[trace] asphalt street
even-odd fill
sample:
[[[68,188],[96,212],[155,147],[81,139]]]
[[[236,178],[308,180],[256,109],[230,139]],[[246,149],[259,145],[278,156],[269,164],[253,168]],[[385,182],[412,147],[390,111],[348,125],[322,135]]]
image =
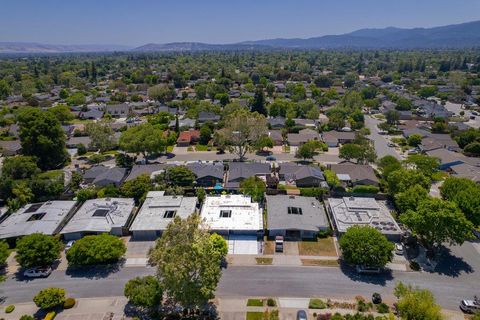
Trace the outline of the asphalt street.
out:
[[[348,268],[257,266],[230,266],[224,270],[216,295],[223,298],[232,297],[263,296],[288,297],[307,297],[316,296],[337,298],[346,297],[352,298],[356,295],[370,296],[375,291],[387,296],[391,295],[395,284],[400,281],[431,290],[443,307],[454,310],[458,307],[460,299],[469,298],[479,294],[478,287],[480,280],[480,255],[470,242],[460,247],[455,247],[445,253],[435,273],[419,272],[396,272],[380,275],[360,276]],[[155,273],[155,269],[150,267],[122,267],[110,269],[99,268],[79,271],[54,271],[48,278],[29,280],[11,277],[0,285],[0,295],[5,299],[4,304],[29,302],[38,291],[47,287],[58,287],[65,288],[69,296],[80,298],[118,296],[123,295],[124,284],[131,278]]]
[[[391,155],[399,159],[401,158],[399,154],[396,149],[388,146],[388,142],[385,136],[379,134],[379,130],[377,126],[381,121],[373,118],[367,114],[365,117],[365,123],[366,127],[370,129],[370,133],[369,137],[374,143],[375,148],[378,158],[381,158],[387,155]]]

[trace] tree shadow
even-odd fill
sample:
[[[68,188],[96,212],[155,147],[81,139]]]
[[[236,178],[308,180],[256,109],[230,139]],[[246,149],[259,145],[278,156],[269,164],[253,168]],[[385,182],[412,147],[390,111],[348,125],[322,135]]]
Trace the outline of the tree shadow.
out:
[[[101,265],[83,266],[69,266],[66,271],[66,274],[74,278],[100,279],[105,278],[112,274],[117,272],[123,267],[125,263],[125,259],[123,259],[117,263]]]
[[[124,314],[128,317],[132,318],[137,317],[143,320],[153,320],[157,319],[174,320],[185,320],[189,319],[194,320],[217,320],[219,317],[216,305],[212,302],[207,303],[203,308],[192,310],[187,310],[176,304],[167,300],[159,309],[154,311],[143,308],[136,307],[129,302],[124,306]]]
[[[452,277],[457,277],[464,273],[470,274],[474,272],[474,270],[470,264],[461,257],[459,257],[452,253],[451,249],[443,246],[438,249],[439,261],[435,268],[431,273],[436,273],[447,276]]]
[[[356,271],[355,267],[348,265],[344,262],[340,260],[340,268],[343,273],[353,281],[385,286],[387,282],[392,281],[393,279],[392,270],[386,269],[379,274],[360,274]]]

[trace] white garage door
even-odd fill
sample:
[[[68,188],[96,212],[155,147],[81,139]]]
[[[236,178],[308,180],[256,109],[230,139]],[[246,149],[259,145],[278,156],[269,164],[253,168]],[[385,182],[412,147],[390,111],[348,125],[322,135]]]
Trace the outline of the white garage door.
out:
[[[256,236],[230,235],[228,240],[229,254],[250,254],[254,255],[259,253],[259,243]]]

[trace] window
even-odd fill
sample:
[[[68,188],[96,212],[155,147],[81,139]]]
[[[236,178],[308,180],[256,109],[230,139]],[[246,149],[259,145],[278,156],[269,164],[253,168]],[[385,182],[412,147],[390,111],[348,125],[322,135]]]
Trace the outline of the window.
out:
[[[302,209],[298,207],[288,207],[288,214],[302,215],[303,213],[302,214]]]
[[[165,211],[165,212],[163,217],[166,218],[174,218],[176,213],[176,210],[169,210]]]
[[[46,214],[46,212],[42,212],[44,213],[35,213],[30,216],[27,221],[37,221],[42,219]]]
[[[97,209],[93,214],[94,217],[106,217],[107,213],[111,210],[105,209]]]
[[[223,218],[230,218],[231,216],[231,210],[221,210],[220,213],[220,217]]]
[[[28,208],[28,209],[24,211],[26,213],[30,213],[35,212],[43,205],[41,204],[34,204],[32,205]]]

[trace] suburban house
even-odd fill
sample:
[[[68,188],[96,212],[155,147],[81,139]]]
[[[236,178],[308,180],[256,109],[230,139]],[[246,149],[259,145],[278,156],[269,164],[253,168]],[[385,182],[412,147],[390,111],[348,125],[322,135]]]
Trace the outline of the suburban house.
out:
[[[239,187],[241,181],[253,176],[256,176],[264,179],[271,174],[270,164],[264,163],[256,163],[234,162],[229,163],[228,178],[225,188],[235,189]]]
[[[119,118],[124,118],[128,116],[132,113],[134,108],[131,106],[125,103],[122,104],[108,105],[105,106],[103,110],[107,113],[114,117]]]
[[[137,214],[130,228],[134,239],[137,240],[154,240],[161,236],[162,233],[173,219],[177,216],[184,219],[196,212],[196,206],[198,201],[196,197],[172,196],[168,196],[164,195],[164,191],[149,191],[140,210]]]
[[[283,236],[287,239],[293,239],[297,240],[305,238],[315,238],[320,230],[328,230],[329,224],[324,207],[320,202],[313,197],[309,197],[282,195],[266,196],[267,208],[267,229],[269,237]]]
[[[115,167],[111,168],[104,166],[100,165],[98,166],[94,166],[89,169],[85,170],[83,178],[84,178],[84,182],[88,184],[92,184],[98,187],[103,187],[109,185],[113,185],[117,187],[120,186],[124,179],[127,172],[126,168]]]
[[[67,240],[76,240],[81,238],[86,235],[108,233],[119,236],[127,234],[127,227],[130,217],[135,206],[134,199],[126,198],[100,198],[88,200],[84,203],[67,224],[60,233]]]
[[[184,128],[188,127],[189,128],[194,128],[195,126],[195,122],[197,122],[193,119],[190,119],[186,118],[184,119],[180,119],[178,120],[178,124],[179,128]],[[176,120],[171,120],[168,127],[172,129],[176,127]]]
[[[262,210],[258,203],[252,202],[250,197],[242,195],[222,195],[220,196],[207,196],[202,207],[200,217],[204,220],[206,228],[227,238],[229,249],[229,253],[244,254],[258,254],[260,246],[258,242],[258,237],[263,237],[263,217]]]
[[[299,131],[299,133],[291,133],[287,134],[287,140],[290,146],[299,146],[306,142],[310,140],[319,140],[320,136],[318,132],[314,130],[310,129],[304,129]]]
[[[270,128],[275,129],[280,129],[284,127],[285,127],[285,118],[283,117],[276,117],[272,118],[268,118],[267,120]]]
[[[285,182],[288,185],[295,185],[298,187],[315,187],[324,186],[325,182],[324,176],[320,168],[316,166],[299,165],[291,163],[280,163],[279,178],[280,180]]]
[[[350,185],[354,186],[359,185],[364,185],[379,186],[379,180],[375,174],[374,169],[369,165],[358,164],[348,163],[342,163],[338,164],[330,164],[328,168],[335,172],[340,181],[345,183],[346,185]]]
[[[282,146],[284,141],[282,133],[280,130],[270,130],[268,134],[271,139],[272,139],[274,147],[275,146]]]
[[[201,111],[198,116],[198,122],[200,123],[211,122],[215,123],[219,121],[221,117],[213,112]]]
[[[129,181],[134,179],[141,175],[145,174],[147,175],[152,179],[157,175],[162,173],[169,167],[173,166],[173,164],[167,164],[163,163],[161,164],[155,163],[151,163],[153,164],[138,165],[134,165],[132,168],[125,181]]]
[[[78,145],[81,144],[85,146],[86,148],[91,150],[93,149],[90,149],[91,139],[89,136],[81,136],[77,137],[73,136],[66,141],[66,144],[67,148],[73,148],[71,149],[77,148]]]
[[[353,141],[356,137],[355,132],[349,131],[328,131],[322,133],[322,140],[326,143],[328,147],[338,147],[340,143],[341,144],[345,144],[353,142]]]
[[[103,111],[96,108],[92,108],[86,111],[81,111],[78,113],[78,117],[81,119],[98,120],[102,119],[104,113]]]
[[[196,186],[210,188],[214,187],[218,184],[223,184],[224,180],[224,167],[223,163],[216,162],[211,164],[201,163],[193,163],[187,164],[187,168],[191,170],[195,174],[196,178]]]
[[[0,225],[0,239],[11,239],[13,240],[19,237],[36,233],[40,233],[48,235],[55,235],[62,229],[65,223],[75,210],[76,206],[76,201],[50,201],[42,203],[27,204],[6,218]]]
[[[461,150],[455,140],[453,140],[449,134],[438,134],[428,133],[427,137],[423,137],[419,146],[420,150],[424,152],[442,148],[447,149],[453,151],[459,151]]]
[[[326,202],[327,210],[331,217],[335,228],[340,235],[344,234],[348,228],[354,225],[366,226],[370,226],[375,228],[383,234],[390,240],[399,242],[402,232],[396,221],[392,216],[387,206],[386,201],[378,201],[374,198],[354,197],[344,197],[342,198],[329,198]]]
[[[200,134],[199,130],[195,130],[191,129],[192,130],[184,131],[180,132],[179,136],[176,142],[178,147],[187,147],[195,143],[199,140],[200,136]]]

